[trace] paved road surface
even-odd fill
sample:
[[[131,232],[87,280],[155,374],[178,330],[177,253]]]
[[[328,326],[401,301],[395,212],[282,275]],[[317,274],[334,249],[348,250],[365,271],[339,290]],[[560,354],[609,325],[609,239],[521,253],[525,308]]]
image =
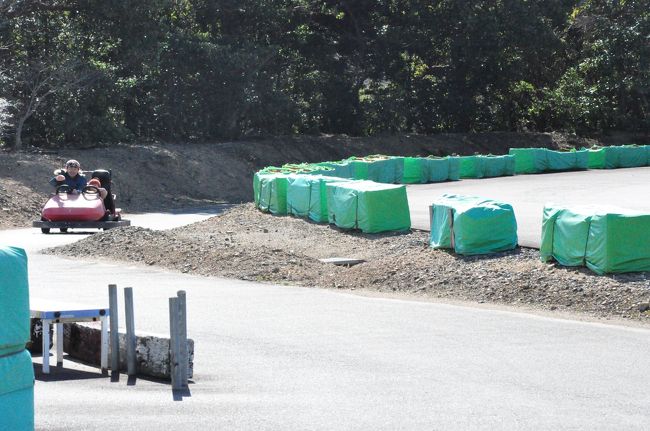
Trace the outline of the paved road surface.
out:
[[[625,169],[600,170],[506,177],[407,186],[413,228],[430,230],[428,207],[434,199],[444,193],[451,193],[485,197],[510,203],[514,209],[518,224],[518,235],[520,245],[539,248],[541,233],[542,211],[545,203],[588,205],[606,203],[612,206],[650,213],[650,167]]]
[[[36,376],[36,423],[39,430],[85,429],[155,430],[220,429],[319,430],[542,429],[646,429],[650,416],[650,330],[554,319],[523,314],[432,303],[363,297],[326,290],[266,285],[215,278],[189,276],[143,267],[87,263],[36,254],[40,241],[66,243],[81,237],[73,235],[42,235],[23,230],[0,232],[0,242],[26,246],[30,251],[30,285],[33,296],[82,302],[106,298],[106,285],[133,286],[138,330],[163,333],[167,332],[167,298],[180,289],[187,290],[189,335],[195,340],[195,373],[190,396],[176,402],[167,383],[140,379],[128,386],[125,375],[117,383],[99,376],[96,369],[65,360],[63,369],[54,368],[51,377]]]

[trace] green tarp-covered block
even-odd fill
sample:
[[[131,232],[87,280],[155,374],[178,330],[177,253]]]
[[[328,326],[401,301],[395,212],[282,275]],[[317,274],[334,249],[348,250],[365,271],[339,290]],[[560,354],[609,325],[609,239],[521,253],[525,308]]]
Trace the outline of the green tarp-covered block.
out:
[[[29,332],[30,322],[29,293],[27,261],[27,256],[23,249],[15,247],[0,247],[0,356],[22,351],[30,338]]]
[[[483,170],[482,177],[486,178],[491,177],[509,176],[514,175],[515,167],[515,158],[511,155],[507,155],[497,156],[488,155],[484,156],[480,156],[483,160]]]
[[[509,154],[514,156],[515,160],[515,174],[527,174],[540,173],[546,171],[548,167],[547,162],[546,148],[509,148]]]
[[[416,157],[403,157],[403,171],[402,184],[420,184],[427,183],[428,179],[426,174],[424,170],[425,166],[424,158]]]
[[[581,170],[588,168],[589,158],[589,152],[586,150],[558,151],[550,150],[546,150],[547,164],[547,171],[558,171]]]
[[[588,169],[605,169],[606,167],[605,152],[605,148],[592,148],[587,150],[588,152]]]
[[[382,184],[370,181],[358,181],[354,182],[330,183],[326,184],[327,193],[328,215],[329,222],[346,229],[359,229],[366,233],[376,233],[390,231],[401,231],[410,229],[410,216],[405,185],[392,185]]]
[[[514,211],[511,205],[484,198],[445,194],[433,202],[430,208],[430,221],[431,227],[429,244],[433,248],[451,248],[457,253],[465,255],[474,255],[491,253],[515,249],[517,245],[517,225]]]
[[[28,351],[24,350],[24,345],[23,350],[17,353],[0,357],[0,430],[23,431],[34,431],[34,371],[31,356]]]
[[[288,178],[287,193],[287,212],[289,214],[301,217],[307,217],[316,222],[328,222],[327,207],[327,203],[326,184],[330,182],[345,182],[350,180],[333,177],[314,175],[296,175]]]
[[[458,157],[459,163],[459,174],[460,178],[482,178],[484,174],[484,167],[485,159],[480,156],[462,156]]]
[[[548,206],[544,208],[542,230],[542,243],[540,249],[540,256],[543,261],[554,259],[559,263],[566,266],[586,266],[598,274],[646,271],[650,271],[650,214],[645,214],[615,209],[584,207],[572,208]]]
[[[460,157],[450,156],[448,157],[449,163],[449,175],[448,179],[452,181],[456,181],[460,179]]]
[[[278,215],[287,215],[287,178],[290,176],[286,174],[260,174],[258,177],[259,182],[258,193],[256,200],[258,208],[263,211]]]

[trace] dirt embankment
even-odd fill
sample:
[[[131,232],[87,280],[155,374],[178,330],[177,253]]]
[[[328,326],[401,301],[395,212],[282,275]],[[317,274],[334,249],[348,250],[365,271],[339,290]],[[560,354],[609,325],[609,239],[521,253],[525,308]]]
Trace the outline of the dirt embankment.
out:
[[[169,231],[153,231],[137,228],[121,228],[94,235],[77,243],[73,248],[53,249],[49,253],[124,260],[174,269],[182,272],[230,277],[249,280],[396,294],[419,298],[434,298],[509,305],[560,312],[577,312],[592,316],[650,323],[650,274],[642,273],[612,276],[598,276],[585,269],[572,269],[540,263],[538,251],[521,248],[511,253],[465,258],[428,248],[426,233],[416,231],[405,234],[364,235],[289,217],[277,217],[260,213],[249,204],[243,204],[222,215],[204,222]],[[63,150],[56,154],[32,153],[0,153],[0,228],[27,226],[36,217],[51,188],[47,183],[53,171],[71,157],[80,160],[84,169],[105,168],[114,171],[114,189],[124,213],[206,205],[221,202],[239,203],[252,200],[252,174],[261,167],[293,162],[336,160],[354,155],[385,154],[399,155],[504,154],[511,147],[537,147],[560,148],[592,145],[594,141],[549,134],[498,134],[411,136],[365,139],[340,137],[322,138],[300,138],[206,145],[138,145],[76,151]],[[365,263],[347,268],[321,263],[318,258],[347,257],[365,259]]]

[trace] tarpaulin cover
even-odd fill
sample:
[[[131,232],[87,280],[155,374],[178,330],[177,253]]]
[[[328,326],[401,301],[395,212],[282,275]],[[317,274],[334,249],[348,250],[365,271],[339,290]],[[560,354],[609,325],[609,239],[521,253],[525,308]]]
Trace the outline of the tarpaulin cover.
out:
[[[423,158],[419,157],[403,157],[403,173],[402,184],[422,184],[428,182],[428,178],[424,171],[424,165]]]
[[[528,174],[544,172],[547,168],[547,164],[546,149],[542,148],[509,148],[509,154],[514,156],[515,160],[515,174]]]
[[[588,168],[589,160],[589,152],[585,150],[558,151],[546,149],[545,152],[547,160],[547,166],[546,170],[553,171],[583,170]]]
[[[432,248],[450,248],[459,254],[472,255],[491,253],[514,249],[517,244],[517,225],[514,211],[511,205],[484,198],[449,194],[445,194],[433,202],[430,208],[430,216],[431,230],[429,243]]]
[[[330,182],[346,182],[351,180],[333,177],[316,175],[296,175],[288,178],[287,199],[287,210],[289,214],[301,217],[307,217],[312,220],[318,222],[328,222],[326,184]]]
[[[559,206],[548,205],[544,207],[540,256],[543,261],[555,260],[564,266],[586,266],[598,274],[644,271],[650,271],[650,215],[625,210],[582,207],[571,208]]]
[[[0,430],[25,431],[34,429],[34,374],[32,361],[29,352],[24,349],[20,352],[6,356],[0,357]]]
[[[460,162],[457,157],[440,157],[430,156],[425,158],[415,157],[404,157],[404,171],[402,183],[407,184],[417,184],[437,182],[441,182],[449,180],[459,180],[459,170]]]
[[[30,338],[29,331],[30,322],[29,311],[29,294],[27,264],[27,257],[24,249],[13,247],[0,247],[0,356],[22,351]]]
[[[460,178],[473,178],[496,177],[501,176],[514,175],[514,157],[510,155],[498,156],[486,155],[477,155],[475,156],[466,156],[458,157],[460,164]]]
[[[402,157],[393,157],[381,155],[372,155],[360,158],[358,157],[352,157],[346,160],[352,167],[353,173],[353,178],[359,180],[368,180],[376,182],[388,184],[401,183],[404,170],[404,163]]]
[[[405,186],[381,184],[370,181],[326,183],[328,211],[328,221],[342,228],[353,229],[359,229],[367,233],[375,233],[387,231],[401,231],[410,229],[410,215]]]
[[[341,161],[339,162],[326,162],[316,163],[316,166],[332,169],[332,171],[322,173],[325,175],[342,178],[350,179],[354,179],[354,171],[352,165],[346,161]]]
[[[287,178],[290,176],[286,174],[255,174],[259,184],[257,188],[255,200],[258,208],[263,211],[278,215],[287,215]],[[255,188],[255,179],[254,181],[254,190]]]
[[[508,155],[497,156],[489,155],[479,156],[484,159],[483,168],[483,177],[490,177],[509,176],[514,175],[515,167],[515,161],[514,156]]]
[[[592,148],[588,150],[588,169],[605,169],[606,167],[605,152],[605,148]]]
[[[484,159],[477,155],[475,156],[464,156],[458,157],[459,162],[460,166],[459,174],[460,178],[481,178],[483,174],[484,168]]]
[[[282,166],[284,173],[303,174],[320,175],[324,174],[325,175],[333,173],[334,169],[330,167],[323,166],[319,166],[315,164],[309,163],[302,163],[300,164],[286,164]]]

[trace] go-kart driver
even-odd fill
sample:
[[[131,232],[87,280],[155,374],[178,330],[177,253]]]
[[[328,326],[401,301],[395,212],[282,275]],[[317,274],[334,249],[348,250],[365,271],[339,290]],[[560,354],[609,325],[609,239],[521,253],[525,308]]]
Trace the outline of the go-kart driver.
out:
[[[55,187],[63,185],[67,185],[76,193],[80,193],[87,184],[87,180],[84,176],[80,174],[80,164],[77,160],[71,159],[66,162],[65,172],[60,172],[48,182]]]

